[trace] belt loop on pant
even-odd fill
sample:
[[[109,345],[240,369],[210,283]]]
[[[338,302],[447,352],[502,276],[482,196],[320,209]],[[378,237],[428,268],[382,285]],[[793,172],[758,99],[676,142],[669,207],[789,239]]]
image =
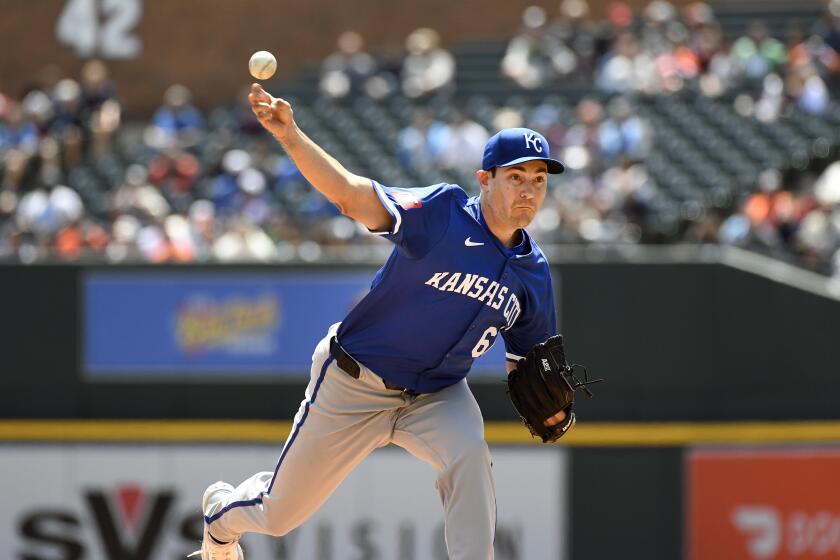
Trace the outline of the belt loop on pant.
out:
[[[360,374],[360,365],[340,346],[335,335],[330,340],[329,352],[334,359],[339,368],[352,377],[359,380]]]

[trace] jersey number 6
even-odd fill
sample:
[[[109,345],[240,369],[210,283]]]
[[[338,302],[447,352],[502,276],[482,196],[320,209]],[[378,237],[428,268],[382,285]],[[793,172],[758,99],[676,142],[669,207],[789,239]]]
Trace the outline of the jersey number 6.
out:
[[[472,357],[477,358],[487,352],[493,344],[498,333],[498,329],[492,326],[486,329],[478,342],[472,351]]]

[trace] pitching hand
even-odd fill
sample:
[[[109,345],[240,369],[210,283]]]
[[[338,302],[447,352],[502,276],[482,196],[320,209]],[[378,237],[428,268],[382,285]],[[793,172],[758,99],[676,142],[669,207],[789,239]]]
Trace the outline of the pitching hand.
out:
[[[285,139],[295,126],[291,105],[283,99],[274,97],[264,90],[261,85],[254,83],[251,87],[248,97],[252,110],[262,126],[280,140]]]

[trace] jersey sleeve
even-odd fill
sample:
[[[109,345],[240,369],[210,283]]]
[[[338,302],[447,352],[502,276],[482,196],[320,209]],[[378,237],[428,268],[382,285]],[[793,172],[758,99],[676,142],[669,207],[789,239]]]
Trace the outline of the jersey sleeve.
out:
[[[505,330],[501,333],[505,343],[507,361],[516,363],[530,351],[533,346],[546,340],[557,332],[555,305],[550,275],[548,277],[545,290],[533,302],[529,301],[519,318],[510,329]],[[548,271],[546,266],[546,275]]]
[[[388,231],[372,231],[375,235],[380,235],[393,242],[404,255],[410,258],[421,258],[442,238],[449,225],[451,200],[460,189],[452,185],[442,184],[423,188],[409,189],[386,187],[372,180],[374,190],[393,220],[391,227]]]

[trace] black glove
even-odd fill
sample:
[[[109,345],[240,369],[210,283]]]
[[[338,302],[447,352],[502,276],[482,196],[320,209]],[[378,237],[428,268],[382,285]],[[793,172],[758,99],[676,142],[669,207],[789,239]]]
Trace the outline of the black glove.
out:
[[[576,390],[581,388],[591,397],[586,385],[602,381],[602,379],[588,381],[588,373],[584,382],[580,382],[573,374],[573,367],[568,365],[565,356],[562,335],[554,335],[544,342],[534,346],[509,375],[507,382],[509,395],[514,406],[525,424],[533,435],[541,438],[543,442],[555,441],[564,435],[575,424],[574,399]],[[562,423],[548,427],[544,422],[561,411],[565,411],[566,416]]]

